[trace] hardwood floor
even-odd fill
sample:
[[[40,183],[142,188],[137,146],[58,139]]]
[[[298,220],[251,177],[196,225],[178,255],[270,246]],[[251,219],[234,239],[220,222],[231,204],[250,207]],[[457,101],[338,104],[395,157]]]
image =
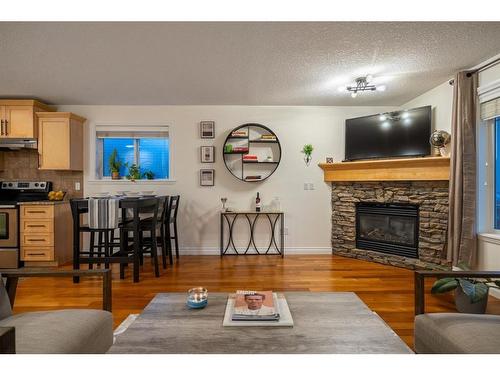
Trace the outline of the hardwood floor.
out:
[[[409,346],[413,348],[413,322],[414,312],[413,272],[405,269],[331,255],[289,255],[284,258],[276,256],[229,256],[221,258],[217,256],[182,256],[173,266],[161,271],[161,278],[155,278],[148,258],[141,270],[141,283],[134,284],[131,279],[131,273],[128,269],[125,280],[120,280],[117,267],[113,268],[113,313],[115,326],[119,325],[130,313],[139,313],[158,292],[186,292],[190,287],[202,285],[208,288],[209,292],[231,292],[237,289],[270,289],[278,291],[353,291],[394,330]],[[20,281],[14,309],[15,313],[63,308],[101,308],[101,283],[96,279],[82,279],[81,284],[73,284],[71,279],[52,278],[42,279],[25,279]],[[451,295],[436,296],[430,294],[426,296],[427,312],[455,311]],[[500,301],[490,297],[489,312],[500,313]],[[429,280],[428,291],[433,281]]]

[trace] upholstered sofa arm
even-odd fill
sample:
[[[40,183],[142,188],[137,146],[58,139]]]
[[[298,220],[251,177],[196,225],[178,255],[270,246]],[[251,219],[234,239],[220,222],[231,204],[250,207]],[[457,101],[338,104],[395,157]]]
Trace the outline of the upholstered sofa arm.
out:
[[[500,271],[415,271],[414,276],[414,285],[415,291],[414,295],[415,299],[415,315],[423,314],[425,311],[425,278],[428,277],[440,278],[449,277],[458,277],[481,278],[500,278]]]
[[[61,270],[39,269],[6,269],[0,270],[0,274],[7,279],[6,286],[11,306],[14,305],[16,290],[19,278],[23,277],[103,277],[103,310],[110,311],[112,310],[112,303],[111,270],[107,269],[87,270]]]

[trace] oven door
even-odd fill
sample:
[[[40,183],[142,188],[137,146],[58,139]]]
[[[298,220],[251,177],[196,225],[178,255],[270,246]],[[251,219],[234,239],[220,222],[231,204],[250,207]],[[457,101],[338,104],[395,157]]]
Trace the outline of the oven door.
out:
[[[0,208],[0,249],[5,248],[18,248],[18,212],[17,208]]]
[[[18,209],[11,207],[8,208],[4,207],[0,207],[0,269],[11,268],[17,268],[19,265],[19,250],[18,217]]]

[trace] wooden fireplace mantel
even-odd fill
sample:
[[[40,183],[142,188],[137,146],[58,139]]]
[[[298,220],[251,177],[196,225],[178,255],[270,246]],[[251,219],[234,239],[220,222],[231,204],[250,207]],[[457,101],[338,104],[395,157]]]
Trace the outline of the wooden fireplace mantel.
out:
[[[324,181],[328,182],[355,181],[416,181],[449,180],[450,172],[450,157],[417,157],[415,158],[372,160],[332,163],[320,163],[319,166],[324,170]]]

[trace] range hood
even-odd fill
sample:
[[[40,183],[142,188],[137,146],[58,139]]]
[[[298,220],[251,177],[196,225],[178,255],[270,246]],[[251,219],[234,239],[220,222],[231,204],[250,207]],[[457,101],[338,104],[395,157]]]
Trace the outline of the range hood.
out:
[[[24,148],[27,149],[37,149],[37,139],[31,138],[25,139],[27,138],[0,138],[0,149],[5,149],[16,150]]]

